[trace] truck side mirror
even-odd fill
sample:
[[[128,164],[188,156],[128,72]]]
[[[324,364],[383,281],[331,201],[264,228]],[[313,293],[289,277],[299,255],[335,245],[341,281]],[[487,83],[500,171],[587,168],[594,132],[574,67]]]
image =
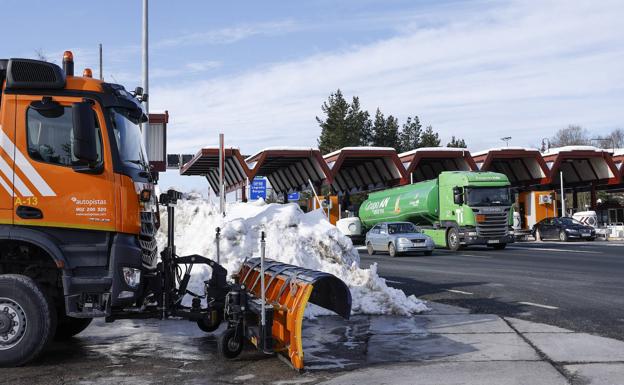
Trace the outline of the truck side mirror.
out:
[[[73,154],[78,160],[86,162],[90,164],[96,162],[98,158],[96,142],[97,140],[94,114],[91,102],[78,102],[72,104],[73,124]]]
[[[455,204],[458,205],[463,205],[464,201],[464,198],[463,189],[459,187],[454,187],[453,190],[453,199]]]

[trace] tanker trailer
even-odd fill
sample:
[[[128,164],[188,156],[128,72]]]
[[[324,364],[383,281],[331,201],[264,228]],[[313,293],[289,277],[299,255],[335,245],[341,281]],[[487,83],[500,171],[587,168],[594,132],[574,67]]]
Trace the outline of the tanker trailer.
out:
[[[509,180],[504,174],[485,172],[451,171],[443,172],[435,179],[371,193],[359,208],[359,226],[353,226],[354,218],[347,218],[344,223],[339,222],[337,226],[342,232],[351,237],[359,237],[376,224],[382,222],[406,221],[414,223],[426,234],[432,237],[437,247],[446,247],[454,251],[463,246],[474,245],[485,245],[498,249],[504,249],[508,243],[513,242],[512,198],[509,189]],[[356,234],[353,230],[359,227],[360,231]]]

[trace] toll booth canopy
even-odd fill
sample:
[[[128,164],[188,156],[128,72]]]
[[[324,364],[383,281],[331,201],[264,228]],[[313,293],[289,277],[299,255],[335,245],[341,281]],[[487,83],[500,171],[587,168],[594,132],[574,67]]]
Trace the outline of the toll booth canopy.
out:
[[[219,147],[203,148],[189,161],[180,168],[180,175],[196,175],[205,176],[215,194],[220,194],[219,181]],[[245,186],[249,175],[249,170],[239,149],[235,148],[224,148],[224,179],[225,191],[229,192]]]
[[[330,183],[334,191],[340,193],[366,191],[395,186],[405,182],[405,171],[394,148],[378,147],[347,147],[323,156],[330,171],[331,178]]]
[[[568,186],[586,186],[594,184],[604,184],[617,177],[618,173],[610,151],[590,146],[568,146],[564,147],[556,148],[551,149],[543,155],[545,161],[550,170],[549,177],[542,183],[547,184],[558,184],[560,180],[560,172],[562,172],[564,183]]]
[[[516,147],[506,147],[502,148],[495,148],[478,152],[473,154],[473,158],[480,171],[489,171],[501,173],[506,175],[513,187],[536,185],[549,175],[549,170],[540,152],[536,149]]]
[[[409,182],[410,177],[413,182],[428,180],[437,178],[440,173],[444,171],[476,171],[477,167],[468,149],[443,147],[425,147],[406,152],[399,155],[400,160],[405,168],[407,177]]]
[[[324,180],[329,178],[329,170],[319,150],[312,148],[300,148],[290,147],[288,148],[269,148],[262,150],[248,158],[246,160],[250,170],[250,179],[261,176],[267,178],[273,189],[277,193],[290,193],[305,190],[310,187],[310,182],[316,186],[322,184]]]

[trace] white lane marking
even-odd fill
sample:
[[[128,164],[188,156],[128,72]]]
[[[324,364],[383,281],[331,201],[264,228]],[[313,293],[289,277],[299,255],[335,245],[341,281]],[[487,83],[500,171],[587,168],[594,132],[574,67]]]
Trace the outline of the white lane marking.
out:
[[[478,255],[464,254],[460,254],[460,256],[466,257],[481,258],[490,259],[493,257],[487,256]]]
[[[530,302],[518,302],[518,304],[521,304],[531,306],[538,307],[551,310],[556,310],[560,308],[558,307],[547,305],[539,304]]]
[[[445,291],[453,293],[468,295],[473,295],[473,293],[465,291],[458,290],[452,289],[446,289]]]
[[[530,251],[534,250],[539,251],[563,252],[568,253],[574,253],[595,254],[602,254],[601,252],[591,251],[578,250],[564,249],[547,248],[535,247],[506,247],[509,249],[522,250],[526,250]]]
[[[0,155],[0,172],[2,172],[6,178],[10,181],[10,176],[13,175],[13,183],[14,187],[18,190],[21,195],[27,197],[33,196],[32,192],[28,188],[24,183],[13,171],[9,165]]]
[[[386,279],[384,280],[387,282],[398,284],[403,284],[403,282],[397,281]]]
[[[23,172],[26,177],[35,187],[41,194],[43,196],[56,196],[55,192],[50,187],[41,176],[34,168],[22,153],[15,146],[11,140],[4,132],[0,125],[0,145],[9,156],[14,161],[16,166]],[[28,195],[32,197],[32,194]]]

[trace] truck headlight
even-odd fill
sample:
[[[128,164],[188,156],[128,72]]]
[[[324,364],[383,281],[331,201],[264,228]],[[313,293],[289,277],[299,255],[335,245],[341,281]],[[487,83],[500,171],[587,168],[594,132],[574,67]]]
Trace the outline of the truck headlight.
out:
[[[134,289],[138,288],[139,284],[140,284],[141,274],[141,270],[139,269],[127,267],[123,267],[123,275],[125,283],[130,287]]]

